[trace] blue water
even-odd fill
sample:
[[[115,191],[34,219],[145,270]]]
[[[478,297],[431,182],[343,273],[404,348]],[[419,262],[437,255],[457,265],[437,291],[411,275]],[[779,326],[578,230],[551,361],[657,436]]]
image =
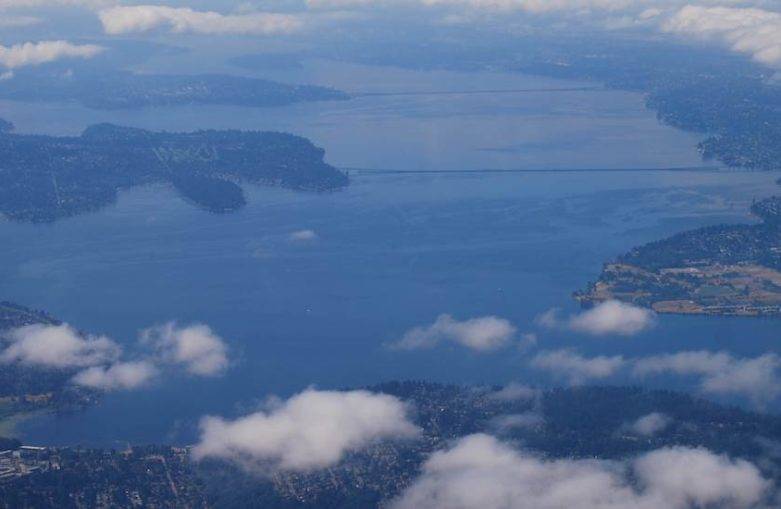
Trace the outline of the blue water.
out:
[[[346,192],[307,196],[279,189],[252,188],[248,208],[232,215],[212,215],[189,206],[166,187],[143,188],[122,194],[119,204],[102,212],[40,226],[4,223],[0,230],[5,246],[0,259],[3,296],[42,308],[86,330],[106,333],[132,347],[138,329],[170,319],[207,322],[229,341],[236,364],[224,379],[204,381],[173,377],[141,392],[107,396],[102,404],[75,416],[44,420],[27,428],[29,440],[71,443],[110,443],[114,441],[190,440],[198,417],[205,413],[233,413],[270,393],[287,394],[313,384],[323,387],[354,386],[401,378],[477,383],[501,383],[516,379],[543,383],[549,380],[524,368],[528,354],[511,349],[492,354],[475,354],[456,347],[414,352],[389,351],[384,344],[446,312],[461,318],[493,314],[510,319],[522,331],[540,332],[540,348],[575,346],[585,353],[622,353],[629,356],[687,349],[725,349],[744,356],[779,350],[777,320],[664,316],[655,330],[631,339],[596,339],[536,330],[534,316],[552,307],[576,310],[569,294],[597,275],[602,263],[632,246],[699,225],[750,220],[745,212],[752,197],[772,193],[774,175],[755,173],[674,172],[596,173],[398,175],[360,173]],[[302,245],[287,240],[289,232],[312,228],[320,239]]]
[[[128,442],[192,442],[200,415],[233,414],[252,408],[269,394],[287,395],[313,384],[325,388],[356,386],[401,378],[467,383],[503,383],[515,380],[549,385],[550,379],[525,367],[530,354],[512,348],[489,354],[476,354],[454,346],[415,352],[390,351],[385,345],[412,327],[429,323],[444,312],[462,319],[493,314],[510,320],[523,332],[538,332],[541,349],[575,347],[585,354],[619,353],[629,356],[694,349],[725,349],[743,357],[780,350],[777,320],[664,316],[654,330],[630,339],[593,339],[570,333],[540,331],[534,324],[535,316],[555,306],[574,313],[571,293],[597,276],[603,263],[633,246],[701,225],[752,221],[746,212],[752,199],[774,194],[776,174],[718,171],[544,172],[528,173],[400,173],[352,171],[353,185],[340,193],[306,194],[249,186],[248,206],[235,214],[213,215],[190,206],[164,185],[123,191],[116,206],[43,226],[0,222],[0,296],[42,309],[86,331],[106,333],[133,350],[138,329],[169,320],[207,323],[229,342],[234,365],[223,379],[200,380],[172,375],[139,392],[107,395],[100,404],[74,415],[44,418],[24,426],[27,441],[54,444],[116,445]],[[577,168],[690,166],[698,163],[693,137],[660,125],[642,106],[641,96],[616,92],[550,94],[544,103],[505,95],[424,96],[363,98],[354,103],[319,104],[267,110],[179,108],[162,115],[159,111],[107,114],[73,106],[3,104],[5,115],[27,131],[75,131],[97,119],[177,130],[200,125],[264,128],[271,124],[310,136],[329,150],[329,161],[344,166],[380,169],[469,169],[493,167]],[[380,84],[425,89],[488,84],[514,86],[539,78],[478,75],[433,74],[359,67],[353,80],[357,88],[377,90]],[[304,229],[314,229],[319,239],[306,243],[290,242],[289,233]],[[482,151],[489,139],[496,146],[526,146],[516,152]],[[654,385],[692,389],[691,381],[653,380]],[[524,101],[528,110],[504,107],[507,101]]]
[[[76,104],[35,104],[0,101],[0,116],[13,121],[20,132],[78,135],[89,124],[108,122],[157,130],[180,130],[232,128],[287,131],[305,136],[327,149],[327,160],[338,167],[419,170],[464,170],[486,168],[647,168],[693,166],[701,164],[696,148],[698,137],[659,124],[653,114],[645,109],[642,95],[611,90],[562,92],[548,91],[504,93],[429,94],[425,92],[456,92],[490,90],[541,90],[600,85],[514,74],[498,73],[464,73],[444,71],[413,71],[321,61],[309,61],[303,69],[257,75],[261,77],[297,83],[312,83],[331,86],[353,93],[413,93],[418,95],[361,96],[349,101],[310,103],[267,109],[190,106],[107,112],[86,109]],[[176,63],[168,60],[144,71],[176,72]]]

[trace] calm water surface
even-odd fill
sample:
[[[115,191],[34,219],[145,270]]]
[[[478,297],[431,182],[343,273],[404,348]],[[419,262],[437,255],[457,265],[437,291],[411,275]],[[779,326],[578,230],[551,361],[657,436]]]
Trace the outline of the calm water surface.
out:
[[[574,347],[585,354],[618,353],[629,356],[694,349],[722,349],[745,356],[780,350],[777,320],[664,316],[654,330],[630,339],[593,339],[574,334],[537,330],[533,318],[554,306],[575,313],[571,293],[598,275],[602,263],[638,244],[694,227],[723,222],[747,222],[750,200],[774,194],[776,174],[715,171],[631,171],[496,173],[406,173],[352,171],[353,186],[335,194],[302,194],[279,189],[249,187],[248,207],[232,215],[213,215],[186,204],[167,186],[140,188],[122,193],[116,206],[49,225],[0,224],[0,296],[44,309],[84,330],[109,334],[133,352],[138,329],[168,320],[208,323],[230,343],[234,365],[225,378],[199,380],[171,375],[144,391],[109,395],[98,405],[76,415],[42,419],[25,427],[27,441],[45,443],[113,445],[129,442],[192,442],[199,417],[211,413],[230,415],[250,409],[271,392],[284,396],[313,384],[326,388],[356,386],[402,377],[463,383],[555,382],[525,367],[531,353],[510,349],[493,354],[475,354],[453,346],[420,352],[394,352],[384,346],[415,326],[432,322],[440,312],[463,318],[494,314],[512,320],[522,332],[539,333],[539,349]],[[3,104],[3,113],[26,131],[76,132],[91,122],[106,120],[155,128],[212,127],[274,128],[302,133],[328,148],[330,162],[351,168],[440,170],[494,168],[650,168],[699,165],[694,138],[658,124],[636,95],[612,92],[372,96],[345,103],[325,103],[267,110],[188,108],[119,114],[87,111],[79,107]],[[335,82],[344,73],[316,61],[298,73],[310,73],[312,82],[333,84],[354,91],[441,90],[539,86],[552,80],[491,74],[423,73],[351,66],[352,82]],[[291,242],[289,234],[302,229],[313,229],[319,238],[310,242]],[[688,380],[652,380],[655,386],[693,388]]]
[[[335,87],[355,94],[390,93],[386,95],[359,96],[349,101],[309,103],[277,108],[197,107],[156,108],[134,111],[93,111],[74,104],[31,104],[0,101],[0,115],[14,122],[20,132],[78,135],[87,125],[105,121],[157,130],[180,130],[232,128],[287,131],[305,136],[326,149],[328,161],[340,167],[437,170],[491,168],[651,168],[701,165],[696,146],[698,138],[659,124],[653,114],[645,109],[642,95],[617,91],[544,91],[596,85],[514,74],[405,71],[393,68],[363,66],[319,60],[308,62],[301,70],[268,72],[258,76],[296,83],[312,83]],[[425,92],[470,92],[490,90],[531,90],[539,92],[442,94]],[[167,60],[146,71],[172,71]]]

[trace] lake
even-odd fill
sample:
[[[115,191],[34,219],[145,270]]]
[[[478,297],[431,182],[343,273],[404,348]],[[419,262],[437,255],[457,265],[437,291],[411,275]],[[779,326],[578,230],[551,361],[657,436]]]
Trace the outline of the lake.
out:
[[[332,86],[359,96],[352,100],[298,104],[286,107],[261,109],[217,106],[187,106],[126,111],[93,111],[74,104],[35,104],[0,101],[0,115],[14,122],[19,132],[77,135],[90,124],[107,122],[156,130],[182,130],[231,128],[286,131],[305,136],[327,150],[327,161],[342,168],[429,170],[590,168],[658,168],[702,165],[696,147],[698,137],[658,124],[654,114],[645,109],[641,94],[599,89],[599,85],[504,73],[464,73],[444,71],[415,71],[314,60],[298,70],[269,72],[257,75],[282,81]],[[583,87],[593,89],[586,91],[556,91]],[[166,70],[169,60],[157,63],[157,67]]]
[[[693,136],[659,125],[637,95],[613,91],[573,92],[365,96],[350,102],[301,105],[275,109],[193,108],[112,113],[88,111],[73,105],[2,104],[3,115],[30,132],[75,132],[96,120],[167,129],[206,127],[276,128],[306,135],[327,149],[329,162],[352,169],[352,185],[341,193],[311,194],[248,186],[248,206],[233,215],[213,215],[186,204],[167,186],[154,186],[123,192],[116,206],[43,226],[0,222],[0,287],[3,298],[46,310],[86,331],[106,333],[133,351],[137,330],[168,320],[209,323],[230,345],[234,365],[224,378],[199,380],[171,374],[143,391],[107,395],[99,405],[70,416],[42,418],[25,426],[26,441],[53,444],[117,445],[158,441],[192,442],[200,416],[211,413],[229,415],[251,410],[269,394],[288,395],[314,384],[322,388],[355,387],[398,378],[484,384],[516,380],[547,385],[552,380],[525,367],[531,353],[512,348],[482,355],[453,346],[428,351],[398,352],[385,346],[413,326],[429,324],[442,312],[461,319],[491,314],[509,319],[523,332],[538,333],[540,350],[571,346],[586,354],[619,353],[627,356],[695,349],[725,350],[744,356],[780,351],[777,319],[661,316],[657,328],[632,338],[595,339],[572,333],[543,331],[534,324],[535,316],[554,307],[577,311],[570,294],[598,276],[602,263],[639,244],[701,225],[752,221],[747,211],[752,199],[773,195],[778,174],[696,170],[473,172],[445,170],[510,169],[664,168],[700,165]],[[563,82],[515,75],[433,73],[353,66],[352,92],[447,91],[561,87]],[[296,73],[311,73],[312,82],[330,84],[345,73],[315,61]],[[690,380],[654,380],[654,386],[692,389]],[[289,234],[306,229],[316,232],[317,240],[294,242]]]

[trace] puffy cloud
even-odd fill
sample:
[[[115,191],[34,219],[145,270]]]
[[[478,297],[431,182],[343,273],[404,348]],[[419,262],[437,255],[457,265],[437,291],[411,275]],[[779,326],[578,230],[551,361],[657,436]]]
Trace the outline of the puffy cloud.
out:
[[[556,509],[570,507],[585,509],[686,509],[692,507],[728,507],[734,509],[749,509],[762,503],[771,486],[754,465],[742,460],[732,460],[703,449],[675,448],[654,451],[624,463],[614,463],[580,460],[543,460],[517,450],[488,435],[478,434],[464,437],[451,449],[434,453],[424,464],[421,476],[391,504],[391,509]]]
[[[558,316],[557,310],[550,310],[537,317],[536,322],[543,327],[552,328],[566,328],[573,331],[597,336],[610,335],[632,336],[649,329],[655,325],[655,314],[650,310],[614,300],[610,300],[601,303],[592,308],[578,314],[570,316],[568,320],[562,321]]]
[[[105,391],[122,390],[131,390],[147,384],[157,373],[156,367],[149,362],[142,361],[138,362],[127,362],[117,363],[107,367],[96,366],[84,370],[75,375],[71,381],[77,385]]]
[[[692,37],[707,38],[724,42],[735,51],[751,55],[755,60],[777,68],[781,67],[781,13],[771,0],[700,0],[694,3],[683,0],[305,0],[310,9],[331,9],[336,10],[382,8],[401,8],[434,11],[448,10],[441,18],[444,22],[468,23],[489,16],[493,19],[510,18],[512,14],[554,17],[554,22],[566,19],[589,23],[595,27],[609,30],[639,28]]]
[[[78,45],[62,40],[53,41],[29,42],[8,46],[0,46],[0,65],[10,69],[26,66],[32,66],[54,61],[65,58],[92,58],[105,49],[100,46],[90,44]]]
[[[141,331],[140,340],[143,345],[153,348],[156,355],[154,359],[135,361],[125,360],[120,346],[107,336],[83,335],[67,324],[57,325],[36,324],[10,330],[2,336],[6,347],[0,350],[0,364],[17,362],[26,365],[69,370],[82,369],[71,379],[74,384],[101,390],[133,389],[145,384],[158,374],[157,363],[182,364],[190,374],[202,376],[213,376],[221,373],[228,367],[227,346],[208,326],[200,324],[179,328],[173,322]]]
[[[288,235],[288,239],[292,242],[309,242],[319,239],[317,234],[314,230],[308,229],[293,232]]]
[[[23,364],[58,369],[84,368],[70,380],[76,385],[107,391],[135,389],[151,380],[157,373],[155,366],[149,362],[117,362],[121,355],[121,348],[112,340],[104,336],[83,336],[68,325],[51,325],[35,324],[13,330],[8,333],[10,344],[0,355],[0,362],[19,362]]]
[[[627,426],[626,429],[630,432],[640,436],[649,437],[654,436],[668,427],[672,420],[666,415],[658,412],[654,412],[641,417]]]
[[[578,385],[594,379],[602,379],[612,376],[626,365],[627,361],[621,356],[609,356],[585,357],[571,350],[563,349],[554,351],[543,352],[535,356],[530,363],[532,367],[550,372],[555,376],[566,380],[573,385]]]
[[[573,350],[563,349],[539,353],[529,362],[532,367],[550,372],[555,376],[563,379],[574,385],[581,384],[590,380],[606,378],[625,368],[631,368],[632,375],[636,377],[666,374],[688,375],[699,377],[698,383],[701,391],[709,394],[741,396],[749,398],[754,405],[761,406],[781,396],[781,357],[773,353],[768,353],[754,358],[737,358],[726,352],[688,351],[629,359],[619,356],[607,356],[585,357]]]
[[[23,364],[54,368],[70,368],[87,367],[114,361],[119,357],[121,350],[117,344],[105,336],[84,336],[68,325],[53,325],[35,324],[12,330],[5,335],[10,343],[0,354],[0,362],[8,363],[19,362]]]
[[[688,5],[679,10],[661,25],[664,31],[678,34],[714,38],[724,41],[735,51],[748,54],[761,63],[777,67],[781,65],[781,13],[752,7],[740,8],[716,6]]]
[[[165,324],[144,330],[141,334],[141,342],[154,348],[158,354],[162,362],[181,364],[191,374],[201,376],[213,376],[223,373],[228,367],[227,347],[224,341],[206,325],[196,324],[184,327],[178,327],[173,321]]]
[[[500,348],[508,344],[514,336],[516,329],[508,320],[493,316],[489,316],[460,321],[455,320],[452,316],[444,314],[439,316],[433,324],[422,327],[416,327],[410,330],[397,342],[391,345],[394,348],[408,350],[426,348],[432,348],[443,342],[452,342],[477,351],[488,351]]]
[[[336,392],[309,389],[267,411],[262,411],[231,421],[218,417],[207,417],[201,420],[201,439],[192,451],[196,460],[210,457],[232,461],[250,470],[270,471],[279,470],[305,471],[337,464],[348,452],[358,450],[378,440],[415,437],[420,430],[407,418],[407,407],[403,402],[392,396],[364,391]]]
[[[645,486],[646,492],[645,498],[662,501],[653,507],[685,508],[693,506],[698,507],[713,507],[748,508],[757,507],[771,486],[770,482],[764,479],[755,465],[743,460],[732,460],[722,455],[716,455],[705,449],[695,449],[679,447],[656,450],[642,456],[633,462],[632,468],[639,481]]]
[[[118,6],[100,10],[99,16],[106,33],[116,35],[148,31],[165,27],[176,33],[266,35],[284,34],[294,32],[302,28],[303,24],[301,17],[290,14],[257,12],[238,14],[223,14],[211,11],[198,11],[185,7],[173,7],[154,5],[137,5],[133,6]]]
[[[736,358],[725,352],[689,351],[643,358],[636,361],[633,371],[636,376],[670,373],[682,375],[697,375],[701,377],[700,387],[703,392],[724,395],[739,395],[746,396],[759,405],[776,398],[781,394],[781,379],[778,372],[781,367],[781,357],[771,352],[755,358]]]
[[[602,335],[615,334],[628,336],[637,334],[653,326],[655,319],[652,311],[625,303],[617,301],[606,301],[582,313],[571,318],[569,326],[573,330],[595,335]]]

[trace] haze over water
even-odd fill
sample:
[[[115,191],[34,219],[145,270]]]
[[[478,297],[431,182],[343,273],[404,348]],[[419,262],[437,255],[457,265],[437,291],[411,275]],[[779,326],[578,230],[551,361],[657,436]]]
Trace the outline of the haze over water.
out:
[[[200,415],[245,411],[271,392],[285,396],[316,382],[322,388],[361,386],[401,377],[462,383],[557,382],[526,369],[528,353],[511,349],[492,354],[476,354],[454,347],[412,352],[391,351],[384,346],[415,326],[431,323],[441,312],[464,318],[494,314],[511,320],[521,331],[538,333],[540,350],[570,345],[585,354],[640,354],[714,348],[748,356],[777,351],[777,320],[662,316],[656,329],[633,338],[592,339],[571,333],[540,331],[533,318],[554,306],[575,312],[571,293],[596,277],[603,263],[639,244],[701,225],[751,221],[747,211],[752,199],[774,194],[776,174],[719,171],[680,171],[403,174],[353,170],[351,188],[334,194],[304,194],[278,189],[250,188],[247,208],[231,215],[212,215],[183,202],[172,189],[160,186],[122,192],[118,205],[48,225],[0,224],[0,237],[8,247],[0,253],[0,282],[4,298],[46,310],[84,330],[109,334],[132,349],[138,329],[169,320],[207,323],[229,342],[236,364],[222,380],[167,379],[138,393],[106,395],[99,405],[72,416],[42,419],[26,428],[26,440],[50,443],[116,444],[118,440],[191,442]],[[72,105],[1,104],[2,116],[14,121],[22,132],[77,133],[88,124],[103,121],[156,129],[184,130],[203,128],[275,129],[305,135],[327,150],[327,161],[342,167],[381,170],[433,170],[607,168],[663,168],[701,165],[695,137],[658,124],[638,95],[613,91],[362,96],[349,102],[307,104],[273,109],[187,107],[135,112],[96,112]],[[593,86],[517,75],[418,72],[314,62],[287,78],[362,92],[506,90]],[[650,385],[692,389],[685,381],[653,380]],[[289,234],[312,229],[317,238],[298,242]]]
[[[565,81],[519,74],[416,71],[316,60],[307,62],[301,69],[256,73],[257,77],[289,82],[331,86],[358,96],[350,101],[303,103],[277,108],[214,107],[192,106],[121,111],[93,111],[74,104],[40,104],[0,102],[0,111],[15,123],[19,132],[77,135],[90,124],[107,122],[156,130],[187,131],[198,129],[224,129],[277,130],[303,135],[327,150],[327,161],[342,168],[429,170],[595,168],[648,168],[702,166],[696,147],[697,137],[659,124],[653,114],[645,109],[642,94],[602,90],[599,84]],[[177,71],[174,61],[167,59],[143,70],[169,72]],[[504,93],[473,93],[482,91],[509,91]],[[588,89],[580,91],[557,91],[576,88]]]

